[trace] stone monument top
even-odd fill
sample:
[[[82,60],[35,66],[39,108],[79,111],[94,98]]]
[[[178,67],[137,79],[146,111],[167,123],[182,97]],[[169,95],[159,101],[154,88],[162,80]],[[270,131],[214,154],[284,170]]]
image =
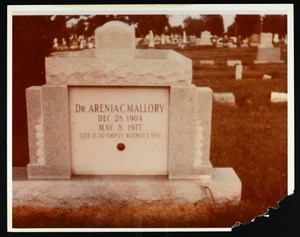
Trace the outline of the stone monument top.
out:
[[[99,58],[126,58],[126,59],[134,57],[135,45],[135,32],[134,28],[121,21],[112,21],[108,22],[102,26],[97,28],[95,31],[95,47],[96,49],[95,56]]]
[[[201,34],[201,38],[210,39],[211,37],[211,32],[207,31],[202,31]]]
[[[266,33],[262,32],[260,35],[260,43],[258,47],[261,48],[272,48],[274,47],[272,43],[273,39],[273,34],[271,33]]]
[[[88,49],[79,51],[75,51],[56,53],[46,58],[45,62],[46,70],[46,80],[48,85],[110,85],[121,86],[152,85],[159,86],[182,85],[190,85],[192,82],[192,60],[172,50],[139,49],[135,49],[135,30],[125,23],[118,21],[113,21],[105,24],[95,30],[95,49]]]

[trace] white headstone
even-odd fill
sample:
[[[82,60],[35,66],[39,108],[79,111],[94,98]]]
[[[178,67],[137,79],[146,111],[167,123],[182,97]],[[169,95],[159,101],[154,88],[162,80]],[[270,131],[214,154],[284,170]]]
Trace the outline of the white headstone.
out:
[[[259,48],[272,48],[274,47],[272,43],[273,39],[273,34],[271,33],[263,33],[263,31],[260,35],[260,43],[258,47]]]
[[[210,39],[211,37],[211,32],[207,31],[202,31],[201,34],[201,38],[204,39]]]
[[[186,33],[187,32],[183,31],[183,43],[187,43]]]
[[[135,51],[135,33],[134,28],[122,22],[118,21],[111,21],[96,29],[95,32],[95,39],[96,57],[103,58],[133,58]]]
[[[171,43],[171,40],[169,35],[167,35],[166,38],[166,43],[169,44]]]
[[[236,64],[235,79],[237,80],[241,80],[242,78],[243,66],[239,64],[237,66]]]
[[[148,47],[150,48],[154,48],[154,43],[155,45],[154,40],[154,38],[152,30],[150,30],[149,35],[149,42]]]
[[[284,42],[286,45],[288,43],[288,39],[287,35],[285,35]]]
[[[85,47],[84,41],[85,40],[81,39],[79,48],[82,49],[86,48]]]
[[[278,43],[279,41],[279,35],[278,34],[274,34],[274,38],[273,41],[274,43]]]
[[[283,102],[287,102],[288,100],[287,93],[271,92],[271,102],[274,103]]]
[[[214,60],[200,60],[200,65],[214,65]]]
[[[232,38],[232,40],[235,45],[237,42],[237,37],[230,37],[231,40]]]
[[[66,38],[62,38],[62,46],[63,50],[65,50],[69,47],[67,47],[67,43],[65,39]]]
[[[54,41],[53,46],[53,48],[57,49],[59,47],[58,43],[58,39],[56,38],[55,37],[53,43]]]
[[[272,78],[270,75],[264,74],[262,78],[262,79],[267,80],[268,80]]]
[[[197,38],[196,43],[196,45],[203,46],[210,46],[212,45],[211,38],[211,33],[208,31],[202,31],[201,34],[201,38]]]
[[[237,66],[235,65],[240,64],[241,66],[242,62],[241,60],[227,60],[227,66]]]
[[[163,44],[163,46],[166,42],[166,38],[164,34],[162,34],[161,37],[161,44]]]
[[[213,95],[214,101],[222,104],[233,106],[235,105],[235,98],[233,93],[226,92],[224,93],[213,93]]]

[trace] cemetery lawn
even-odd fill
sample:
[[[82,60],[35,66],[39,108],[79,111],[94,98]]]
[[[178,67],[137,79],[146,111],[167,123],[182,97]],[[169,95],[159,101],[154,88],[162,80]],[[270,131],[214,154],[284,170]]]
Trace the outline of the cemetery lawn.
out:
[[[13,224],[14,228],[23,227],[82,227],[139,227],[232,227],[236,222],[247,223],[257,216],[267,212],[268,207],[278,208],[278,202],[287,195],[287,103],[274,104],[270,103],[270,96],[272,91],[279,92],[287,92],[287,64],[272,64],[258,65],[252,64],[256,56],[256,48],[230,49],[215,49],[203,48],[194,50],[186,49],[177,51],[193,60],[193,82],[196,86],[209,87],[215,92],[233,92],[236,99],[236,107],[230,107],[213,103],[212,119],[211,150],[210,158],[214,167],[232,167],[239,177],[242,183],[242,194],[241,205],[237,207],[228,206],[218,207],[211,205],[202,206],[193,204],[187,205],[170,204],[166,205],[160,203],[144,206],[125,205],[120,207],[87,206],[78,209],[18,207],[13,210]],[[235,69],[226,65],[226,60],[243,60],[243,80],[234,80]],[[201,60],[215,60],[215,65],[201,65],[197,62]],[[264,74],[272,75],[272,80],[261,80]],[[282,48],[282,59],[286,60],[286,49]]]

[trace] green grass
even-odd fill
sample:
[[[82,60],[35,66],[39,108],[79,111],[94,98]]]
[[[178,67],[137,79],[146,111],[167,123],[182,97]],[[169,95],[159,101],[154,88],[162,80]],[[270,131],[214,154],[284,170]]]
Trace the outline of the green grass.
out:
[[[253,65],[252,63],[256,56],[256,49],[251,48],[241,49],[218,49],[205,48],[193,50],[177,50],[193,60],[193,83],[198,86],[209,87],[215,92],[233,92],[236,99],[236,108],[213,103],[210,159],[214,167],[233,167],[242,182],[242,198],[240,207],[233,207],[227,206],[221,207],[169,204],[171,205],[157,205],[138,207],[127,205],[121,208],[97,207],[84,207],[77,209],[56,209],[21,207],[14,209],[14,227],[21,227],[154,227],[232,227],[236,221],[244,223],[266,212],[269,206],[277,207],[277,202],[287,195],[287,104],[270,104],[270,95],[272,91],[287,92],[287,68],[286,64]],[[227,67],[225,62],[229,59],[239,59],[243,61],[244,67],[243,80],[234,80],[234,67]],[[215,60],[216,64],[212,66],[203,66],[198,64],[199,59],[208,59]],[[268,74],[272,76],[272,80],[261,80],[263,74]],[[284,48],[282,57],[286,59],[286,52]]]

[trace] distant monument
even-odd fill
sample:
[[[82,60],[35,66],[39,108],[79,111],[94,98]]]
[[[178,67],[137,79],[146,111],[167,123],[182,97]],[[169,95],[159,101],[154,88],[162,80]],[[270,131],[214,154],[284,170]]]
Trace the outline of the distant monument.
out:
[[[149,42],[148,47],[150,48],[154,48],[155,46],[154,36],[152,30],[150,30],[149,35]]]
[[[276,43],[280,42],[279,41],[279,35],[278,34],[274,34],[273,42]]]
[[[280,48],[274,48],[274,46],[272,42],[273,40],[273,34],[271,33],[263,33],[262,31],[260,38],[260,43],[258,47],[257,53],[257,57],[255,61],[254,62],[255,64],[270,63],[282,63],[285,61],[281,60],[281,53]]]
[[[187,42],[186,32],[184,30],[183,32],[183,43],[186,44]]]
[[[135,44],[135,32],[134,28],[129,26],[123,22],[117,21],[111,21],[96,29],[94,34],[99,36],[95,38],[95,50],[97,57],[102,58],[129,58],[127,59],[133,58],[134,54]]]
[[[252,34],[249,39],[249,46],[252,47],[257,47],[259,45],[260,41],[260,36],[257,34]]]
[[[202,33],[201,31],[201,38],[197,39],[196,45],[201,46],[211,46],[213,45],[211,41],[211,32],[207,31],[203,31]]]

